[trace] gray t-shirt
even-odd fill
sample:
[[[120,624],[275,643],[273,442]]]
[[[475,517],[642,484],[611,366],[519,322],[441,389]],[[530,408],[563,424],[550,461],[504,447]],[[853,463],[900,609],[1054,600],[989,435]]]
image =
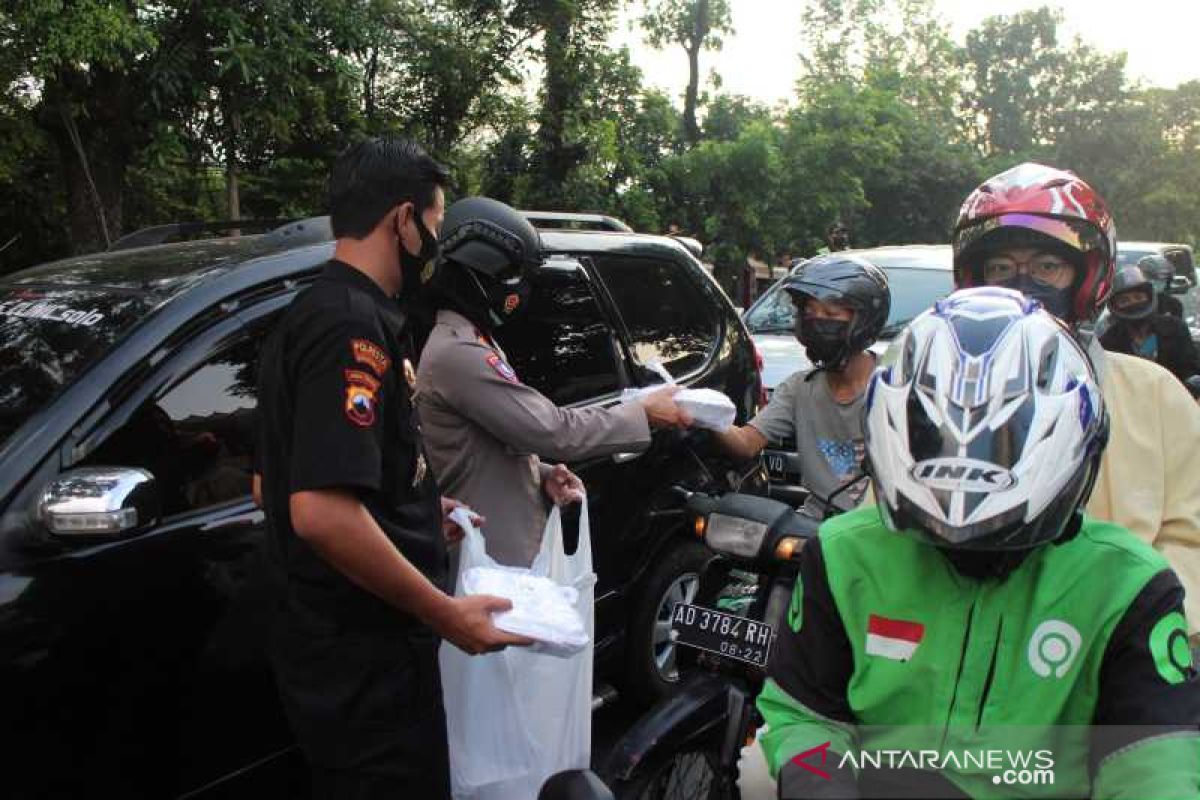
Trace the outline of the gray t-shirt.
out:
[[[859,475],[864,449],[861,414],[865,400],[865,392],[849,403],[838,403],[830,390],[826,373],[812,374],[812,370],[803,370],[794,374],[777,387],[768,405],[749,424],[756,428],[773,444],[778,445],[789,436],[795,437],[804,488],[825,499],[850,479]],[[835,504],[846,511],[859,505],[869,482],[865,480],[835,497]],[[823,504],[810,497],[804,508],[822,517]]]

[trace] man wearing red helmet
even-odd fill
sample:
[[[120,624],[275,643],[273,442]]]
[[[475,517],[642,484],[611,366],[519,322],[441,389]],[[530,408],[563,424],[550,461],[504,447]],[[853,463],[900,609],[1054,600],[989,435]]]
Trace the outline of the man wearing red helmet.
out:
[[[1200,471],[1193,468],[1192,457],[1200,448],[1200,413],[1188,393],[1169,372],[1152,362],[1117,353],[1106,353],[1090,335],[1078,332],[1080,324],[1092,321],[1111,291],[1115,271],[1116,235],[1112,216],[1103,198],[1075,173],[1028,162],[988,179],[966,198],[952,236],[956,286],[996,285],[1017,289],[1036,299],[1084,339],[1101,380],[1112,421],[1110,439],[1087,510],[1091,516],[1119,523],[1155,546],[1167,557],[1187,591],[1186,607],[1189,635],[1195,638],[1200,625]]]

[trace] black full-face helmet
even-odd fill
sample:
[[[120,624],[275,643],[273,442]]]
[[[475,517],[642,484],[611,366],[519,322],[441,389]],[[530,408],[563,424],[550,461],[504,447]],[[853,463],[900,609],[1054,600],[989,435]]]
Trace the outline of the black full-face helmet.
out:
[[[545,260],[539,233],[525,216],[505,203],[485,197],[468,197],[455,202],[447,209],[442,225],[442,256],[444,263],[438,274],[436,290],[443,300],[481,327],[490,328],[498,327],[525,307],[529,298],[531,273]]]
[[[853,354],[867,348],[877,339],[885,324],[890,311],[890,292],[886,273],[863,257],[835,252],[808,260],[797,273],[784,279],[783,289],[791,295],[797,307],[796,335],[811,361],[818,367],[834,371],[842,369]],[[847,324],[805,317],[804,308],[806,298],[849,307],[854,311],[853,319]]]

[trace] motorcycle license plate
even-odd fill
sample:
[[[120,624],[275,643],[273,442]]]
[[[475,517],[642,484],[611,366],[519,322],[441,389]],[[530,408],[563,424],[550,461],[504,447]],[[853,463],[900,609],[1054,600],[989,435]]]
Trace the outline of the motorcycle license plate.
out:
[[[768,472],[773,478],[782,478],[786,476],[785,467],[785,458],[781,455],[770,455],[766,457]]]
[[[718,655],[762,667],[766,666],[775,633],[770,625],[708,608],[681,603],[674,606],[671,621],[671,639],[677,644],[704,650]]]

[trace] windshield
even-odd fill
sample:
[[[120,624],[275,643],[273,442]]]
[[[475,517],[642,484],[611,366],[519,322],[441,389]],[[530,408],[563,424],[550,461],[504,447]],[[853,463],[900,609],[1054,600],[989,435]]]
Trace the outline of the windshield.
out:
[[[46,406],[91,364],[100,359],[113,344],[150,310],[152,303],[146,295],[139,293],[56,286],[48,287],[0,285],[0,448],[25,420]]]
[[[1144,250],[1140,249],[1134,250],[1129,250],[1120,248],[1117,254],[1117,269],[1132,266],[1136,266],[1141,259],[1149,255],[1155,254],[1158,251],[1152,250]]]
[[[951,270],[917,268],[880,263],[889,278],[889,287],[891,295],[891,310],[880,338],[892,337],[914,317],[932,306],[934,302],[953,291],[953,279]],[[781,289],[781,283],[776,283],[746,315],[745,323],[752,334],[773,333],[792,333],[795,321],[795,309],[787,292]]]

